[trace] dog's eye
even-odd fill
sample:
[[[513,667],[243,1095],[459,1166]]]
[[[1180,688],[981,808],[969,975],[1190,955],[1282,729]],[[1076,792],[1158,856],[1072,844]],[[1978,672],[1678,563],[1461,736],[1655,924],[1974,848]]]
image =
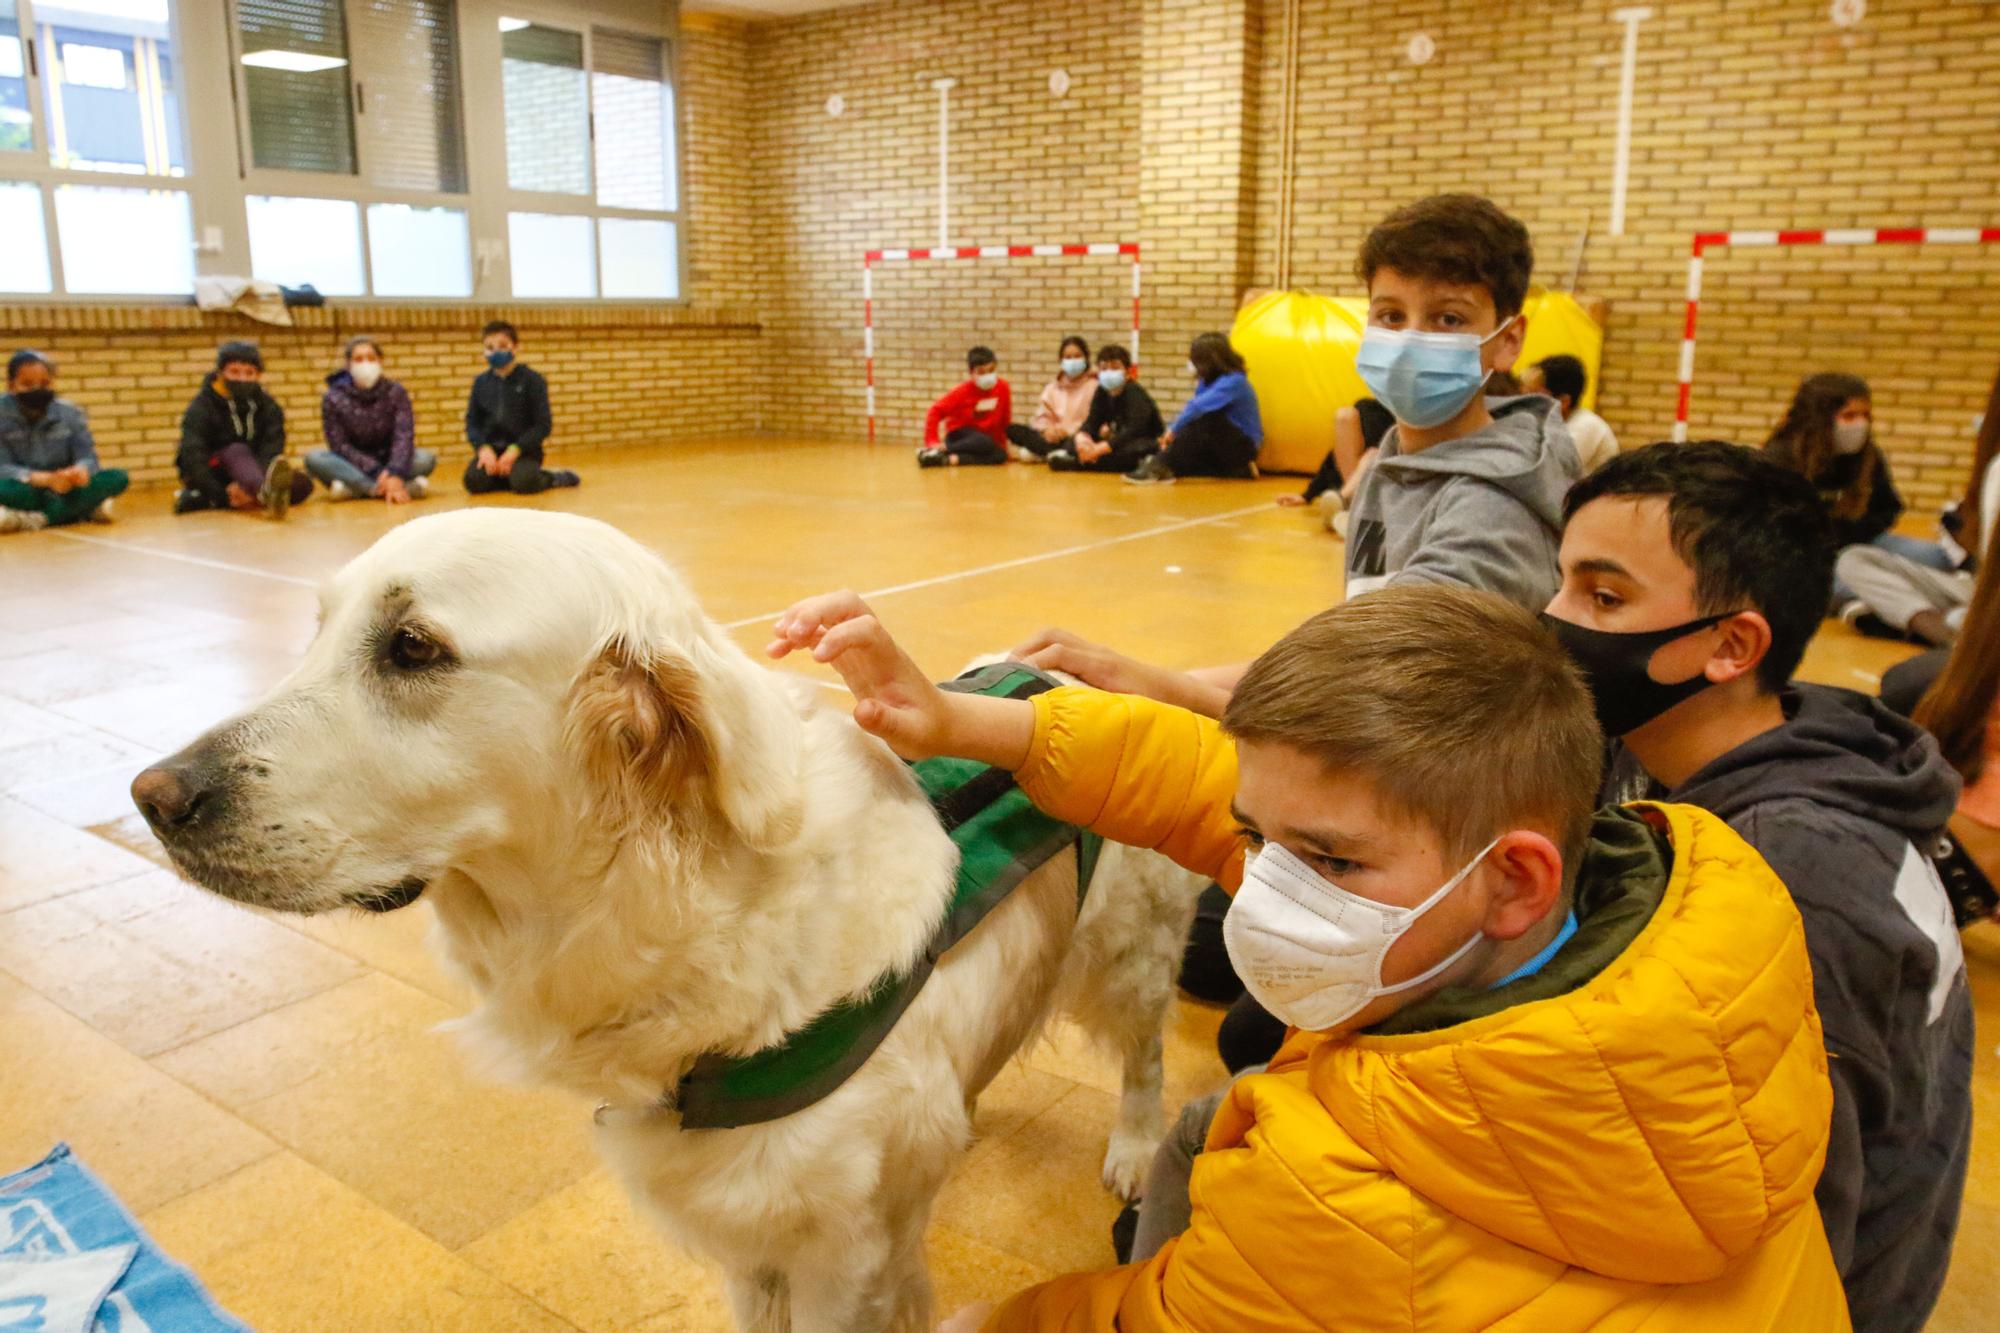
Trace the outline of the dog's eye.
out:
[[[442,645],[408,628],[402,628],[395,631],[388,646],[388,659],[398,669],[409,671],[421,670],[438,664],[446,655]]]

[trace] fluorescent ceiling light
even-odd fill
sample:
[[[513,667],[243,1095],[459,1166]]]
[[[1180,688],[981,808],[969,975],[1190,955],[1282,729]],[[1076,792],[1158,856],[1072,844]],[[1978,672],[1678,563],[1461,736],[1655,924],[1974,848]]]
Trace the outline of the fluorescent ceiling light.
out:
[[[498,21],[499,30],[503,33],[520,30],[532,26],[530,20],[508,17],[501,17]]]
[[[348,64],[347,59],[296,51],[269,49],[247,53],[241,57],[241,63],[250,66],[294,72],[320,72],[343,67]]]

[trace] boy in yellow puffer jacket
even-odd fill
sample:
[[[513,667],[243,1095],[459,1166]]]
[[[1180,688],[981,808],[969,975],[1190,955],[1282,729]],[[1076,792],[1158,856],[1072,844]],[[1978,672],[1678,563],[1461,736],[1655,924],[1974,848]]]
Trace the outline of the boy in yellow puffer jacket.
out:
[[[1073,687],[1018,701],[937,692],[852,593],[805,601],[779,620],[773,656],[804,647],[839,670],[857,696],[856,720],[909,758],[946,752],[1006,767],[1042,809],[1120,841],[1154,848],[1237,891],[1224,929],[1234,963],[1258,998],[1295,1028],[1269,1068],[1232,1085],[1192,1171],[1190,1226],[1147,1261],[1032,1287],[996,1310],[962,1310],[948,1330],[1641,1329],[1817,1330],[1847,1328],[1845,1301],[1812,1195],[1827,1143],[1830,1096],[1801,923],[1782,884],[1724,822],[1688,806],[1637,806],[1591,815],[1599,743],[1590,698],[1562,652],[1528,613],[1481,592],[1415,584],[1362,597],[1310,620],[1255,662],[1221,723],[1152,701]]]

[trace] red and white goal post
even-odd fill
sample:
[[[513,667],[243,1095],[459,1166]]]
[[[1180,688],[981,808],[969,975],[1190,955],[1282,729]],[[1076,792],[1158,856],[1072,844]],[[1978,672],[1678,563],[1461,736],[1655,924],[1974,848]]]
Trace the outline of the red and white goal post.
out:
[[[1131,318],[1130,349],[1136,370],[1140,357],[1141,305],[1141,271],[1140,248],[1136,243],[1087,243],[1073,244],[1001,245],[866,250],[863,257],[864,353],[866,364],[866,403],[868,438],[872,444],[876,437],[876,404],[874,314],[874,273],[876,265],[915,261],[1100,256],[1125,257],[1131,261]]]
[[[1679,368],[1678,396],[1672,439],[1681,443],[1687,439],[1693,377],[1696,325],[1706,251],[1722,247],[1755,247],[1821,245],[1852,246],[1926,244],[1975,244],[2000,242],[2000,227],[1968,228],[1799,229],[1795,230],[1748,230],[1696,233],[1693,239],[1687,286],[1687,302]]]

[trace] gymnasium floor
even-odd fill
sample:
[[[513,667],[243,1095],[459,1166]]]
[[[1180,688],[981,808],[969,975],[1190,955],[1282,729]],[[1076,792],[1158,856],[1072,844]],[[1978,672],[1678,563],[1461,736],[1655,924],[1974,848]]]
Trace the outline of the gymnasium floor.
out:
[[[0,539],[0,1034],[0,1173],[31,1162],[66,1139],[232,1311],[260,1329],[705,1330],[728,1327],[715,1282],[639,1227],[587,1144],[588,1107],[554,1092],[497,1088],[472,1080],[440,1026],[466,1003],[423,948],[428,908],[363,919],[260,917],[200,894],[168,873],[124,791],[137,770],[273,685],[312,634],[314,583],[393,524],[467,503],[453,479],[412,509],[312,501],[282,526],[229,514],[169,518],[164,491],[129,494],[119,524]],[[1138,489],[1101,476],[1052,477],[1040,468],[917,472],[904,448],[727,440],[650,454],[572,455],[585,486],[523,502],[601,517],[668,554],[744,646],[755,649],[772,614],[800,595],[843,585],[863,590],[934,675],[1054,622],[1177,666],[1248,657],[1339,592],[1341,547],[1310,514],[1271,505],[1296,479]],[[1113,1065],[1062,1032],[998,1080],[979,1104],[979,1141],[940,1199],[930,1250],[942,1311],[1070,1269],[1107,1264],[1113,1203],[1096,1182],[1116,1089]],[[2000,929],[1980,926],[1965,937],[1981,1016],[1978,1142],[1952,1281],[1933,1329],[1987,1328],[2000,1278],[2000,1058]],[[1168,1033],[1169,1104],[1213,1086],[1215,1010],[1183,1002]],[[1828,629],[1807,659],[1807,677],[1865,689],[1905,650]]]

